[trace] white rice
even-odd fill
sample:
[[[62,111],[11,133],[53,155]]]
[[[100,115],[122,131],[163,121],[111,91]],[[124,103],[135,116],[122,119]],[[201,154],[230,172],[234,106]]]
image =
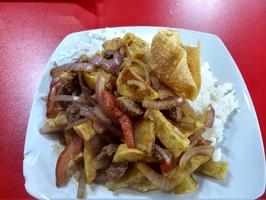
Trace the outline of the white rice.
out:
[[[203,136],[206,139],[212,141],[212,145],[216,147],[214,154],[213,158],[216,162],[222,159],[222,149],[216,146],[223,140],[224,131],[224,127],[231,113],[239,107],[238,103],[235,97],[235,92],[233,88],[233,84],[229,83],[219,83],[210,70],[210,67],[208,63],[203,63],[201,69],[202,83],[200,92],[198,96],[194,102],[190,102],[193,108],[199,112],[203,112],[204,109],[210,104],[214,107],[215,111],[215,117],[214,124],[213,128],[206,131]],[[89,56],[93,55],[97,51],[102,49],[102,42],[106,40],[110,39],[114,37],[122,37],[126,31],[121,31],[108,28],[103,29],[91,31],[88,34],[87,42],[78,41],[76,48],[72,49],[67,52],[60,52],[60,58],[56,62],[60,64],[64,63],[69,62],[75,58],[77,58],[81,55],[85,54]],[[67,48],[68,44],[62,44]]]
[[[228,119],[232,112],[236,110],[239,106],[237,101],[235,97],[235,91],[232,83],[226,83],[220,84],[216,78],[215,78],[210,70],[210,67],[208,63],[203,63],[201,70],[201,74],[202,80],[201,89],[199,94],[195,101],[191,102],[190,103],[194,109],[201,113],[202,113],[205,108],[210,104],[214,107],[215,111],[215,118],[213,127],[205,132],[204,131],[203,137],[208,140],[212,141],[212,145],[217,147],[218,143],[220,143],[223,139],[224,131],[224,127]],[[220,148],[216,148],[213,158],[216,162],[222,159],[222,151]]]

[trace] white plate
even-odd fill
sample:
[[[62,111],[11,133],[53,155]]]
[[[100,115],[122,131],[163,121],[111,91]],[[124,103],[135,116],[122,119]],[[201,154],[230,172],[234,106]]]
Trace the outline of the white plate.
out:
[[[197,191],[192,194],[186,195],[177,195],[162,193],[157,191],[142,194],[128,189],[113,193],[103,186],[93,185],[91,190],[88,193],[88,198],[93,199],[167,199],[193,198],[210,199],[216,198],[221,199],[251,199],[256,198],[263,194],[265,187],[265,169],[264,150],[260,131],[255,111],[249,94],[239,70],[231,56],[221,40],[216,36],[211,34],[179,29],[181,33],[183,41],[187,44],[195,43],[200,39],[202,43],[202,53],[201,58],[202,62],[208,62],[214,75],[222,82],[229,82],[233,83],[240,109],[239,112],[234,115],[225,132],[225,138],[223,144],[224,159],[229,162],[229,174],[225,181],[219,181],[207,178],[199,179],[199,187]],[[47,199],[62,198],[76,198],[77,182],[72,179],[67,186],[59,189],[55,185],[55,166],[58,155],[53,148],[55,141],[48,138],[40,134],[38,130],[45,118],[45,103],[41,98],[42,94],[47,94],[50,81],[49,71],[51,67],[52,62],[59,59],[61,55],[60,51],[68,51],[76,46],[78,41],[89,42],[88,33],[92,31],[84,31],[71,34],[65,37],[54,52],[47,65],[38,90],[35,96],[29,120],[26,138],[24,153],[23,171],[25,178],[25,186],[28,193],[37,198]],[[160,27],[120,27],[113,29],[128,31],[136,33],[149,41]]]

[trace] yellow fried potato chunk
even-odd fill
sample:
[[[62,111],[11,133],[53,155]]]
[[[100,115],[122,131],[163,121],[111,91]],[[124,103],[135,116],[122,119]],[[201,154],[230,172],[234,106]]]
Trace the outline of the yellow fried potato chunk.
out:
[[[113,161],[114,162],[121,162],[126,161],[133,162],[138,161],[144,158],[144,153],[138,149],[132,148],[128,148],[126,144],[120,144],[114,156]]]
[[[136,147],[140,150],[146,153],[150,154],[153,148],[153,146],[155,142],[155,135],[154,122],[149,119],[147,119],[143,118],[135,123],[134,126],[134,132]]]
[[[169,172],[164,174],[164,175],[172,178],[176,180],[177,182],[177,186],[183,182],[183,180],[193,173],[196,169],[204,163],[208,161],[210,158],[209,156],[200,155],[193,157],[184,167],[180,168],[179,165],[178,165]]]
[[[135,80],[140,82],[145,85],[145,81],[144,80],[141,76],[137,75],[141,73],[141,67],[131,66],[126,66],[120,73],[117,79],[116,84],[117,88],[117,92],[121,95],[129,98],[137,102],[142,102],[145,96],[149,99],[152,100],[157,99],[159,96],[159,94],[149,86],[147,86],[147,89],[141,89],[134,85],[128,85],[127,82],[129,80]]]
[[[209,161],[200,166],[197,170],[203,174],[219,179],[224,179],[226,177],[228,169],[228,163],[226,162],[216,162],[212,160],[209,160]]]
[[[173,155],[175,157],[179,156],[189,145],[189,140],[174,126],[167,120],[159,110],[147,109],[146,114],[145,112],[145,117],[149,118],[153,120],[155,125],[155,134],[156,136],[162,143]]]
[[[140,192],[145,192],[152,191],[158,189],[158,186],[157,186],[151,182],[145,177],[146,178],[144,178],[138,182],[133,184],[129,185],[129,187]]]
[[[191,176],[188,176],[172,191],[176,194],[190,193],[196,190],[198,186],[198,184],[196,180]]]
[[[52,128],[53,127],[64,127],[67,123],[67,119],[65,111],[60,111],[55,118],[49,119],[46,121],[45,126],[48,127]]]
[[[138,37],[131,33],[126,33],[124,37],[123,38],[123,44],[127,46],[127,53],[130,58],[136,58],[141,59],[146,55],[147,55],[149,51],[149,47],[146,41]]]
[[[110,181],[107,182],[106,185],[110,190],[116,190],[122,188],[128,187],[128,186],[138,182],[144,178],[145,177],[141,171],[137,168],[135,164],[134,165],[130,167],[122,177],[116,180]]]
[[[105,82],[108,82],[111,76],[110,74],[102,70],[98,70],[100,71],[88,72],[83,72],[83,77],[85,81],[85,82],[90,89],[95,89],[96,79],[97,81],[97,79],[101,72],[102,73],[105,79]]]
[[[121,38],[119,37],[114,37],[114,38],[110,40],[104,41],[102,45],[104,49],[104,50],[111,51],[115,51],[119,49],[123,44],[123,42]]]
[[[93,127],[93,123],[92,121],[88,119],[88,120],[81,124],[75,125],[73,128],[78,135],[82,138],[83,138],[85,142],[90,140],[96,133],[95,129]]]

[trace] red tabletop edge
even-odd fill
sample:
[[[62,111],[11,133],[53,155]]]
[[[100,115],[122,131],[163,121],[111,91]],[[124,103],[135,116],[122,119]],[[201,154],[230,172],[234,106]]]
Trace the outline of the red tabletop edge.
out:
[[[181,0],[99,0],[60,1],[16,1],[0,1],[0,103],[0,125],[1,129],[0,150],[0,161],[1,165],[0,176],[0,199],[10,198],[15,199],[33,199],[25,192],[22,162],[25,137],[28,119],[33,99],[41,78],[45,65],[55,48],[66,35],[73,32],[103,27],[141,25],[164,26],[182,28],[211,33],[219,36],[225,44],[236,62],[249,90],[258,116],[264,143],[266,142],[266,127],[265,92],[266,56],[265,52],[266,40],[266,1],[251,1],[247,0],[237,1],[214,1],[210,0],[204,1],[193,0],[189,1]],[[265,193],[260,199],[266,199]]]

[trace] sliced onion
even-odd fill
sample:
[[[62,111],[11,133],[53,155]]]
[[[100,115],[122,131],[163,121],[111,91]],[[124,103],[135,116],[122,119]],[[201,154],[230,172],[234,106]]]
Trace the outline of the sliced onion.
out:
[[[200,116],[199,113],[196,112],[190,105],[186,100],[183,105],[182,104],[181,108],[185,115],[189,116],[196,120],[200,120]]]
[[[93,127],[98,134],[103,134],[105,132],[106,128],[95,121],[93,121]]]
[[[85,198],[86,193],[85,189],[86,191],[86,180],[85,173],[84,169],[82,169],[80,170],[79,181],[77,194],[77,198],[82,199],[80,198]]]
[[[184,102],[184,98],[182,97],[176,97],[178,98],[174,98],[163,100],[157,100],[157,101],[145,99],[143,100],[142,105],[145,109],[146,108],[161,110],[167,110],[172,108],[178,106],[182,105]]]
[[[190,147],[194,147],[198,142],[201,137],[201,135],[207,130],[203,127],[196,129],[188,138],[190,141]]]
[[[102,169],[103,169],[107,168],[110,163],[111,163],[109,159],[103,159],[97,160],[99,159],[94,159],[93,162],[93,168],[97,170]]]
[[[147,87],[146,86],[143,82],[136,80],[127,80],[127,85],[131,86],[135,86],[138,87],[139,90],[146,90]]]
[[[182,119],[182,111],[180,107],[178,105],[177,107],[170,109],[168,112],[171,118],[176,122],[180,122]]]
[[[96,81],[95,88],[96,97],[98,104],[103,111],[107,114],[109,112],[106,108],[104,104],[103,97],[103,93],[105,89],[105,79],[102,73],[100,73]]]
[[[171,97],[174,97],[175,95],[171,90],[165,89],[159,89],[158,91],[159,95],[159,99],[163,100]]]
[[[95,55],[91,57],[90,60],[94,65],[99,66],[100,66],[103,61],[105,58],[104,58],[100,55]]]
[[[115,75],[118,70],[121,63],[122,63],[123,57],[119,51],[116,51],[114,54],[112,59],[107,59],[103,57],[100,55],[95,55],[90,59],[93,64],[97,66],[101,67],[106,71]]]
[[[89,95],[88,90],[88,89],[85,85],[83,80],[82,73],[80,72],[78,72],[78,76],[80,87],[82,91],[82,92],[87,100],[88,100],[90,104],[95,106],[97,104],[95,100],[96,99],[94,99]]]
[[[90,72],[94,70],[94,66],[89,63],[69,63],[67,64],[63,64],[65,65],[58,66],[52,69],[51,69],[50,73],[52,77],[55,77],[66,71],[73,71],[77,72],[81,71]]]
[[[78,96],[66,95],[57,95],[53,97],[52,100],[54,101],[58,101],[71,102],[86,103],[88,103],[88,101],[82,97]]]
[[[196,139],[202,135],[202,133],[203,133],[207,130],[203,127],[201,127],[197,129],[189,136],[188,140],[189,138],[190,142],[192,142],[196,140]]]
[[[52,127],[44,126],[40,128],[39,131],[41,134],[49,134],[63,132],[64,131],[64,127]]]
[[[142,163],[137,163],[137,168],[143,173],[146,178],[158,187],[161,191],[167,192],[171,190],[175,187],[176,187],[176,183],[175,179],[170,178],[159,174],[152,169],[146,165]]]
[[[111,124],[111,120],[104,114],[102,110],[99,106],[95,106],[93,112],[96,116],[98,118],[102,121],[107,124]]]
[[[68,124],[65,128],[67,130],[71,129],[72,128],[77,125],[81,124],[87,121],[89,119],[85,118],[81,118],[77,120],[76,120],[73,122]]]
[[[135,58],[131,58],[130,61],[133,62],[134,62],[143,68],[145,75],[145,79],[147,84],[150,85],[151,83],[151,79],[148,71],[147,68],[148,67],[147,64],[144,63],[140,60]]]
[[[200,141],[203,145],[211,145],[212,143],[212,141],[207,140],[202,137],[201,136]]]
[[[152,73],[150,76],[151,83],[154,90],[155,89],[157,92],[160,88],[160,83],[157,77]]]
[[[206,110],[204,116],[205,114],[204,123],[205,127],[208,128],[212,128],[213,126],[214,119],[215,115],[215,111],[213,107],[211,106],[213,105],[209,105]]]
[[[177,123],[177,126],[183,130],[186,131],[192,131],[196,128],[196,124],[195,123],[183,121],[181,119],[181,121]]]
[[[110,68],[111,72],[116,73],[118,71],[119,67],[123,60],[123,58],[120,52],[118,50],[113,56],[111,68],[111,70]]]
[[[68,165],[67,170],[67,177],[71,177],[77,173],[78,171],[78,167],[77,163],[73,160],[71,160]]]
[[[155,150],[159,152],[167,164],[170,164],[172,159],[172,155],[168,150],[163,148],[156,144],[154,146]]]
[[[83,106],[85,107],[80,107],[80,113],[79,113],[80,115],[89,119],[93,121],[95,121],[100,124],[108,125],[110,125],[103,122],[105,121],[102,121],[95,115],[93,111],[94,109],[90,107],[87,107]]]
[[[107,124],[103,121],[98,118],[93,112],[93,110],[94,109],[90,108],[81,107],[80,110],[80,115],[92,120],[93,121],[97,122],[98,123],[102,126],[107,129],[114,135],[118,137],[122,136],[121,135],[121,129],[120,129],[117,127],[111,124]]]
[[[184,153],[180,160],[179,165],[180,167],[184,167],[187,163],[189,161],[194,157],[198,155],[203,155],[210,156],[212,155],[214,151],[214,147],[210,146],[195,146],[197,147],[190,148]]]

